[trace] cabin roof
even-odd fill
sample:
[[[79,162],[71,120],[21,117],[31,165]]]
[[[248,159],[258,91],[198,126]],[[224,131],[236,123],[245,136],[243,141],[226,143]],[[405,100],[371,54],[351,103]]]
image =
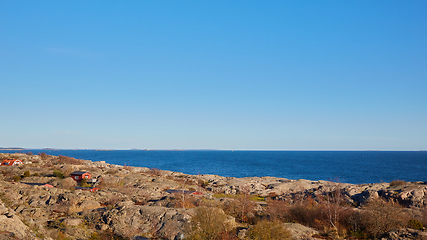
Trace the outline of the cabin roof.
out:
[[[3,160],[1,163],[1,165],[7,165],[15,163],[16,162],[21,163],[23,162],[19,159],[5,159],[7,160]]]
[[[90,173],[86,171],[75,171],[70,174],[72,175],[82,175],[86,173]]]

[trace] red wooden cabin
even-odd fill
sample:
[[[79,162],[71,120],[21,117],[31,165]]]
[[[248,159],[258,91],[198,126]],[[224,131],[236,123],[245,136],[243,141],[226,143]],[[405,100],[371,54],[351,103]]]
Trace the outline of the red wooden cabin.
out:
[[[71,176],[74,180],[79,182],[80,181],[83,179],[91,179],[91,174],[89,172],[81,171],[76,171],[71,173]]]

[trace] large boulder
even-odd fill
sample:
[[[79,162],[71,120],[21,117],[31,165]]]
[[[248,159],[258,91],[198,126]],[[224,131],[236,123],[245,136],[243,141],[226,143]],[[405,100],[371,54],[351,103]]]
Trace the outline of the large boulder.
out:
[[[398,194],[397,197],[398,201],[408,206],[411,206],[422,207],[427,205],[427,186],[422,186],[417,188],[409,189],[405,190]]]
[[[308,227],[305,226],[298,223],[284,223],[284,225],[289,231],[293,239],[314,239],[312,236],[316,234],[319,234],[319,232],[312,228]]]
[[[81,211],[90,210],[98,208],[101,206],[99,202],[92,200],[85,200],[80,204],[79,208]]]

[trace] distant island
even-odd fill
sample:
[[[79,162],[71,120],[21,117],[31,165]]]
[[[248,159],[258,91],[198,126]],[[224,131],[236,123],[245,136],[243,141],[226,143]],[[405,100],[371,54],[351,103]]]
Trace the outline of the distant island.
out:
[[[13,151],[19,151],[26,150],[25,148],[15,147],[0,147],[0,150]]]

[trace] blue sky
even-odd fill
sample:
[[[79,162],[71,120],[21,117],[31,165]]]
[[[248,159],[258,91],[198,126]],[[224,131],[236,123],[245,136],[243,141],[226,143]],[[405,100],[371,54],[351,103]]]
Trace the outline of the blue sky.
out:
[[[167,149],[241,149],[296,150],[423,150],[427,146],[427,1],[125,1],[1,1],[0,6],[0,104],[2,111],[0,125],[0,147],[106,148],[119,149],[142,148]]]

